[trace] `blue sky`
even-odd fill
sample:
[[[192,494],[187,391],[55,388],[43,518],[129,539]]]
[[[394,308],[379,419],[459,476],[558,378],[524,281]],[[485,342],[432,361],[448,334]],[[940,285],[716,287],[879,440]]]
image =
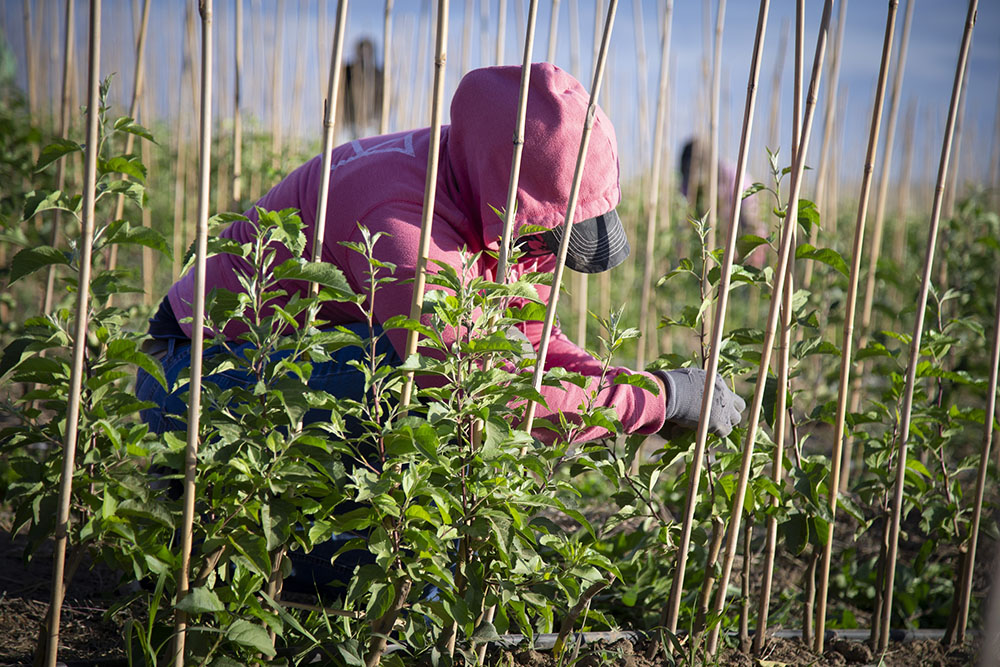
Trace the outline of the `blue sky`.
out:
[[[242,113],[255,116],[268,128],[272,100],[277,96],[283,132],[317,140],[321,131],[319,118],[336,2],[321,10],[317,0],[283,0],[281,22],[276,19],[279,0],[244,0],[246,65]],[[920,0],[916,3],[902,98],[903,110],[912,100],[917,106],[918,178],[933,178],[930,155],[939,151],[967,4],[943,0]],[[632,175],[649,164],[651,149],[643,143],[638,111],[643,86],[651,109],[655,105],[659,64],[660,0],[620,0],[609,63],[607,99],[602,102],[618,129],[624,174]],[[887,2],[849,0],[839,93],[845,102],[841,172],[848,176],[860,167],[868,132],[871,103],[880,56]],[[988,169],[1000,73],[1000,2],[981,2],[973,45],[963,146],[964,177],[972,178]],[[701,72],[704,2],[676,0],[673,17],[671,134],[674,147],[694,129],[698,117],[706,112],[698,101],[705,88]],[[427,121],[423,82],[430,82],[429,49],[417,45],[429,31],[429,0],[396,0],[393,14],[397,80],[402,81],[398,108],[409,113],[396,119],[394,129]],[[722,153],[735,158],[758,5],[748,0],[728,0],[723,40]],[[164,118],[177,106],[185,4],[179,0],[154,0],[147,65],[154,116]],[[451,2],[447,90],[454,90],[463,64],[474,67],[493,63],[498,0],[455,0]],[[132,86],[133,0],[104,0],[102,70],[119,72],[115,90],[124,106]],[[760,83],[753,152],[759,165],[766,139],[772,74],[783,24],[794,22],[794,1],[773,0]],[[560,0],[557,65],[572,69],[570,5],[578,5],[581,80],[589,87],[596,1]],[[222,120],[232,115],[233,0],[215,0],[217,116]],[[359,36],[371,36],[381,48],[383,0],[355,0],[349,4],[348,49]],[[22,0],[4,0],[0,17],[7,40],[20,65],[18,80],[25,85]],[[507,0],[505,63],[520,62],[527,0]],[[543,0],[540,4],[533,60],[543,60],[546,54],[552,2]],[[807,0],[805,49],[808,74],[823,2]],[[31,9],[46,27],[60,25],[62,0],[35,0]],[[782,137],[790,133],[792,56],[789,46],[783,80]],[[648,63],[644,85],[638,78],[635,8],[639,8]],[[86,3],[78,3],[77,29],[78,63],[83,59],[86,34]],[[467,6],[473,7],[473,35],[464,64],[461,34]],[[280,91],[271,90],[270,68],[277,52],[281,52]],[[61,45],[60,29],[47,27],[38,34],[43,44]],[[810,152],[817,161],[822,126],[817,124]],[[58,72],[58,49],[53,47],[48,69]],[[321,12],[328,17],[323,41],[318,39]],[[296,67],[303,71],[303,84],[297,91],[293,83]],[[901,29],[905,0],[898,11],[897,36]],[[183,106],[194,117],[194,104],[185,96]],[[49,90],[54,92],[59,77],[49,75]]]

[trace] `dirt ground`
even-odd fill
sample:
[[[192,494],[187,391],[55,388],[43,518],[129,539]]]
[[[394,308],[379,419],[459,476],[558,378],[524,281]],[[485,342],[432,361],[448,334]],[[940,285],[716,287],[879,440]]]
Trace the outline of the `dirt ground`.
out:
[[[816,655],[797,639],[771,639],[760,657],[752,657],[733,649],[724,649],[717,658],[702,662],[697,656],[692,662],[683,657],[677,664],[648,644],[634,645],[626,639],[609,645],[595,644],[581,647],[574,663],[584,667],[603,665],[623,665],[629,667],[657,667],[675,664],[768,667],[807,665],[818,667],[853,665],[956,667],[974,664],[976,646],[972,645],[948,649],[936,641],[917,641],[892,644],[880,661],[865,644],[845,641],[830,641],[823,656]],[[59,660],[69,667],[88,665],[127,665],[123,638],[125,625],[131,616],[128,609],[109,615],[109,610],[129,593],[118,586],[119,577],[108,569],[83,560],[67,592],[62,615]],[[49,604],[51,571],[51,546],[47,547],[27,564],[23,559],[24,538],[20,535],[12,540],[7,532],[0,530],[0,665],[31,665],[37,643],[39,627]],[[507,666],[554,667],[560,663],[548,652],[508,650],[493,648],[488,663]]]
[[[822,656],[816,655],[799,640],[773,639],[767,643],[760,657],[752,657],[733,649],[722,651],[718,657],[703,661],[697,658],[690,662],[681,656],[677,662],[669,660],[661,653],[654,653],[647,644],[623,640],[607,645],[589,645],[580,649],[575,664],[581,667],[597,667],[601,665],[620,665],[624,667],[665,667],[669,665],[715,665],[739,667],[782,667],[787,666],[838,667],[846,665],[883,665],[887,667],[917,666],[924,667],[965,667],[975,663],[975,645],[970,645],[949,649],[936,641],[919,641],[891,644],[881,662],[864,643],[843,641],[832,642]],[[515,652],[505,651],[493,651],[490,656],[497,664],[531,667],[555,667],[558,663],[551,653],[528,650]]]

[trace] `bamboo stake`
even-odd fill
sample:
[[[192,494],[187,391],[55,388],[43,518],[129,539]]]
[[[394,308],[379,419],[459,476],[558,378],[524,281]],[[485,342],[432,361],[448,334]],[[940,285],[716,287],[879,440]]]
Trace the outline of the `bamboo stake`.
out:
[[[581,272],[573,275],[575,286],[574,290],[576,318],[576,333],[575,337],[577,345],[585,349],[587,341],[587,335],[589,291],[589,275]],[[592,55],[595,66],[599,55],[598,51],[601,35],[601,17],[604,4],[603,0],[596,0],[594,14],[595,18],[594,22],[593,47]]]
[[[726,5],[726,0],[717,0],[716,20],[713,47],[712,72],[709,108],[709,154],[707,167],[708,185],[708,223],[710,230],[707,238],[709,254],[716,249],[718,237],[718,205],[719,191],[718,187],[719,141],[719,126],[721,79],[721,54]],[[740,180],[734,190],[738,191]],[[732,224],[738,225],[738,220]]]
[[[445,70],[447,53],[448,20],[449,0],[438,0],[436,51],[434,63],[433,95],[431,113],[431,133],[426,176],[420,236],[410,313],[410,320],[419,321],[422,311],[427,269],[427,260],[430,248],[432,221],[433,221],[438,171]],[[405,409],[410,403],[414,378],[413,372],[408,372],[400,397],[400,405]],[[417,352],[417,332],[412,329],[408,331],[404,360]]]
[[[195,506],[197,459],[199,439],[205,299],[209,196],[211,161],[213,43],[212,25],[213,13],[212,0],[200,0],[199,7],[202,23],[201,86],[198,206],[195,237],[194,294],[190,356],[189,408],[187,418],[187,439],[185,452],[184,485],[184,504],[181,531],[181,566],[178,573],[176,599],[179,603],[188,592]],[[173,660],[176,667],[184,666],[187,618],[184,612],[175,612],[175,639],[173,649]]]
[[[463,15],[463,26],[461,36],[460,58],[458,72],[459,77],[470,70],[470,43],[472,35],[472,19],[475,12],[475,0],[466,0]]]
[[[537,358],[532,381],[532,385],[536,392],[541,390],[549,343],[554,325],[559,295],[577,203],[582,176],[602,83],[610,39],[617,9],[618,0],[610,0],[598,53],[596,58],[587,115],[583,130],[563,225],[563,231],[557,256],[549,302],[537,353]],[[529,434],[532,430],[537,404],[531,401],[526,412],[524,428]]]
[[[34,117],[38,108],[37,96],[37,64],[32,35],[33,31],[33,23],[31,11],[31,0],[23,0],[24,41],[29,113]]]
[[[144,61],[145,49],[145,43],[148,27],[149,18],[150,0],[144,0],[140,30],[136,40],[135,49],[135,79],[129,109],[128,116],[137,119],[139,109],[138,104],[143,91],[145,71]],[[124,211],[125,195],[121,192],[116,199],[113,220],[118,220],[122,218]],[[108,270],[114,270],[117,265],[117,259],[119,246],[115,244],[110,248],[108,263]],[[131,154],[134,148],[135,135],[129,132],[126,137],[125,154]]]
[[[773,348],[779,311],[780,295],[784,287],[797,211],[790,211],[783,229],[777,269],[775,275],[773,292],[761,354],[761,361],[750,414],[737,488],[734,498],[727,536],[727,545],[722,574],[715,601],[714,612],[720,614],[723,610],[737,546],[743,507],[760,416],[761,406]],[[825,0],[813,63],[813,69],[796,160],[792,170],[790,201],[798,201],[806,153],[811,131],[817,90],[826,45],[832,0]],[[707,647],[710,654],[715,654],[720,626],[716,624],[711,632]],[[734,250],[738,204],[734,209],[728,253]],[[703,418],[699,427],[699,438],[703,431],[707,434],[707,411],[711,404],[703,401]],[[724,273],[726,280],[719,288],[720,297],[728,291],[728,274]],[[710,401],[714,392],[707,382],[705,396]],[[713,343],[712,355],[717,361],[718,345]],[[721,338],[721,329],[717,326],[712,335]],[[739,190],[734,188],[734,201],[739,202]],[[714,377],[715,368],[711,368],[707,380]],[[736,182],[741,182],[744,175],[741,171]],[[724,317],[724,311],[720,308],[719,315]]]
[[[773,150],[780,146],[781,141],[780,136],[781,85],[785,62],[789,29],[787,19],[783,21],[776,60],[772,75],[771,92],[772,93],[770,107],[771,112],[767,138],[767,146]]]
[[[281,84],[283,79],[280,73],[283,65],[283,51],[282,47],[283,31],[284,0],[277,0],[275,7],[272,59],[271,65],[270,108],[271,148],[271,167],[277,169],[279,165],[282,142],[281,110],[282,90]]]
[[[528,92],[530,80],[531,61],[537,12],[537,0],[531,0],[529,6],[528,21],[523,56],[515,131],[513,142],[513,155],[506,202],[504,210],[505,215],[495,280],[506,284],[511,239],[516,209],[520,167],[524,145],[524,132]]]
[[[845,428],[853,348],[854,322],[865,229],[871,182],[877,151],[889,64],[891,59],[898,0],[889,0],[881,61],[875,100],[872,113],[869,139],[863,173],[854,238],[843,334],[842,338],[840,374],[830,473],[828,506],[832,517],[836,516],[837,502],[840,489],[839,481],[845,436]],[[820,573],[816,611],[816,628],[814,649],[819,655],[823,652],[830,565],[831,565],[834,523],[832,518],[828,525]]]
[[[243,0],[235,0],[235,44],[234,63],[235,67],[234,86],[233,170],[233,189],[232,196],[234,209],[240,208],[243,194],[242,187],[242,141],[242,126],[241,103],[243,67]]]
[[[766,636],[777,541],[777,517],[772,514],[767,517],[764,561],[761,594],[759,599],[757,628],[753,642],[753,653],[760,656]],[[793,95],[793,114],[791,152],[791,164],[795,163],[799,151],[800,125],[802,106],[802,81],[804,54],[804,26],[805,0],[796,0],[796,11]],[[789,355],[791,344],[792,297],[794,292],[794,262],[789,258],[781,315],[782,332],[779,344],[778,376],[776,386],[783,389],[788,386]],[[776,487],[781,487],[783,477],[784,443],[786,438],[788,418],[787,411],[787,391],[778,390],[776,398],[774,438],[775,448],[772,464],[772,480]],[[797,211],[799,201],[790,199],[785,211]],[[771,506],[778,507],[778,498],[772,498]],[[790,243],[795,244],[795,236]]]
[[[293,127],[302,127],[302,103],[305,56],[305,49],[295,49],[294,66],[291,106]],[[296,7],[296,34],[306,35],[307,8],[301,4]],[[358,115],[366,124],[371,110],[367,108],[367,87],[369,86],[368,73],[364,72],[364,88],[366,92],[362,97],[364,101]],[[293,150],[299,142],[293,130],[290,140]]]
[[[70,121],[70,111],[74,42],[74,7],[76,3],[72,0],[67,0],[66,7],[61,100],[59,130],[59,136],[64,139],[68,137]],[[49,267],[41,312],[46,314],[50,312],[53,305],[55,280],[55,265]],[[50,245],[58,247],[62,225],[62,213],[57,209],[54,213],[50,241]],[[61,191],[65,188],[66,176],[66,160],[58,160],[56,166],[56,177],[57,189]]]
[[[581,79],[580,70],[580,26],[577,0],[569,0],[569,4],[570,54],[570,71],[576,79]]]
[[[928,235],[928,240],[911,344],[901,416],[896,462],[897,466],[892,508],[892,514],[886,563],[884,598],[878,649],[883,652],[888,644],[896,560],[901,517],[908,441],[917,362],[919,358],[922,332],[941,211],[942,197],[949,161],[957,113],[958,99],[976,15],[978,0],[970,0],[960,51],[942,149]]]
[[[648,139],[645,135],[649,128],[649,103],[647,91],[648,75],[646,41],[644,27],[644,20],[641,0],[633,0],[632,7],[636,64],[638,111],[638,134],[641,140],[639,145],[644,145]],[[643,172],[641,170],[637,180],[641,191],[643,180]]]
[[[655,260],[654,252],[657,235],[657,215],[659,211],[659,201],[664,137],[667,120],[667,90],[670,55],[673,0],[666,0],[663,16],[657,110],[652,150],[652,170],[650,179],[648,196],[644,261],[640,297],[639,330],[641,335],[639,340],[636,366],[640,369],[645,367],[647,351],[650,346],[649,339],[655,336],[655,329],[650,323],[653,264]],[[642,10],[634,4],[633,11]]]
[[[382,93],[379,127],[379,135],[388,133],[391,95],[391,87],[392,79],[390,70],[391,64],[392,26],[392,13],[394,0],[386,0],[384,13],[383,46]]]
[[[739,189],[734,187],[730,225],[722,264],[709,358],[706,370],[706,381],[692,462],[689,472],[689,487],[685,503],[685,513],[681,538],[677,552],[677,564],[664,621],[670,633],[676,634],[681,597],[694,517],[709,422],[708,418],[714,394],[714,379],[718,369],[719,354],[725,320],[736,241],[739,216],[742,204]],[[749,148],[759,75],[761,55],[763,50],[769,6],[769,0],[761,0],[752,59],[749,74],[740,146],[738,155],[736,181],[741,183],[745,176],[747,155]],[[730,533],[730,543],[735,541]],[[742,502],[736,506],[742,507]]]
[[[972,518],[970,523],[967,555],[959,597],[959,612],[956,630],[956,643],[960,645],[965,642],[972,590],[973,576],[977,551],[979,527],[981,518],[984,492],[993,438],[994,421],[996,413],[996,398],[1000,360],[1000,278],[998,280],[994,309],[995,313],[992,356],[985,414],[983,446],[978,471]]]
[[[960,159],[967,94],[966,90],[968,86],[968,60],[963,75],[963,83],[959,93],[959,106],[955,129],[954,150],[954,158],[950,161],[951,165],[944,193],[943,215],[946,220],[954,217],[955,203],[957,198],[959,183]]]
[[[816,183],[815,203],[821,217],[822,224],[832,229],[833,225],[829,224],[829,208],[826,201],[827,178],[833,132],[836,118],[836,102],[838,98],[838,90],[840,63],[840,58],[845,30],[847,0],[842,0],[838,12],[835,45],[831,55],[829,76],[830,80],[824,107],[824,125]],[[808,262],[804,264],[803,287],[808,290],[811,286],[815,262]],[[812,245],[816,245],[819,231],[814,225],[810,230],[809,241]]]
[[[94,227],[96,188],[96,170],[98,155],[98,132],[101,32],[101,0],[91,0],[89,49],[86,159],[83,213],[80,242],[79,267],[73,350],[69,395],[67,401],[66,429],[59,492],[59,506],[54,534],[55,546],[49,614],[48,639],[45,662],[50,667],[55,667],[57,659],[62,605],[64,596],[63,584],[70,517],[70,509],[79,423],[82,382],[87,341],[89,295]]]
[[[506,0],[499,0],[498,9],[497,35],[495,59],[495,64],[500,65],[504,63],[505,40],[505,30],[507,10]]]
[[[1000,586],[993,584],[986,604],[987,608],[984,613],[983,632],[984,640],[980,650],[978,667],[994,667],[1000,663]],[[1000,582],[1000,553],[995,557],[992,582]]]
[[[987,186],[994,190],[994,202],[1000,195],[1000,85],[998,85],[998,93],[996,105],[996,114],[994,119],[993,142],[991,152],[989,176],[989,180]]]
[[[143,245],[142,254],[143,304],[147,306],[152,306],[154,302],[155,278],[155,271],[153,257],[153,249]],[[158,170],[154,160],[150,142],[146,141],[140,143],[142,161],[147,167],[149,180],[155,183]],[[148,206],[142,208],[141,218],[142,226],[152,228],[152,208]],[[151,118],[150,113],[151,103],[148,95],[143,97],[143,117],[147,122]]]
[[[881,175],[876,203],[876,212],[871,242],[872,246],[869,260],[865,286],[865,293],[859,329],[858,349],[864,349],[867,344],[871,323],[877,265],[881,250],[884,231],[885,213],[889,187],[896,126],[898,117],[899,99],[906,59],[913,8],[916,0],[908,0],[904,16],[903,28],[890,98],[885,144],[881,168]],[[848,437],[845,443],[840,478],[840,492],[846,492],[849,482],[854,440]],[[862,360],[851,394],[849,412],[857,412],[861,399],[860,382],[864,376],[867,364]],[[900,187],[908,187],[904,181]]]
[[[897,223],[894,235],[893,249],[894,247],[893,259],[897,266],[902,267],[906,246],[906,220],[908,213],[910,197],[910,187],[914,158],[914,144],[917,106],[915,100],[911,99],[904,120],[904,125],[902,165],[897,190],[896,215]]]
[[[552,0],[552,7],[550,17],[547,52],[546,61],[554,64],[556,51],[558,32],[559,12],[560,0]]]
[[[336,112],[341,79],[343,46],[345,35],[348,0],[338,0],[336,21],[326,97],[324,101],[323,118],[323,133],[320,186],[313,232],[311,260],[319,263],[322,259],[325,234],[326,217],[329,197],[331,164],[334,145]],[[309,292],[315,296],[319,291],[319,283],[311,283]]]

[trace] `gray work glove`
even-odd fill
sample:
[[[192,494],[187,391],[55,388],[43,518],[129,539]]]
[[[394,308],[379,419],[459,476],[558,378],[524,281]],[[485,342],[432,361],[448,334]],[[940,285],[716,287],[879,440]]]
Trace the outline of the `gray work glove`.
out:
[[[666,390],[666,415],[664,432],[671,435],[675,427],[692,430],[697,429],[700,415],[706,377],[706,372],[698,368],[683,368],[669,371],[659,370],[653,372],[664,382]],[[709,431],[723,437],[727,436],[735,425],[740,422],[742,412],[746,406],[745,401],[729,389],[718,373],[715,378],[715,385],[709,418]]]

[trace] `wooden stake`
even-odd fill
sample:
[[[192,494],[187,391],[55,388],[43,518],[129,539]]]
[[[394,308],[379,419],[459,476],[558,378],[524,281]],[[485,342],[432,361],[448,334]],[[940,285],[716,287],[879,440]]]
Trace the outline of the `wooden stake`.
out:
[[[884,153],[882,159],[880,183],[876,203],[876,212],[871,241],[871,248],[865,286],[865,293],[859,329],[858,349],[864,349],[867,344],[871,323],[878,260],[881,252],[884,227],[885,212],[891,175],[892,158],[899,105],[899,99],[906,59],[913,8],[916,0],[907,0],[903,28],[890,98]],[[846,492],[849,482],[851,463],[853,459],[853,438],[848,437],[845,442],[840,479],[840,492]],[[860,405],[861,392],[860,381],[865,376],[867,364],[862,360],[851,394],[849,412],[857,412]],[[900,187],[908,187],[908,183],[903,182]]]
[[[391,75],[392,15],[394,0],[386,0],[384,15],[383,42],[382,95],[379,126],[379,134],[387,134],[389,126],[389,115],[391,107],[391,89],[392,79]]]
[[[709,110],[709,149],[708,164],[702,166],[707,168],[708,186],[708,225],[710,229],[707,239],[709,254],[717,247],[719,195],[718,183],[719,145],[719,126],[721,79],[721,62],[722,42],[726,5],[726,0],[717,0],[717,11],[713,46],[712,75]],[[741,181],[738,179],[733,190],[738,192]],[[738,227],[738,217],[733,224]]]
[[[694,517],[709,422],[708,418],[714,395],[714,379],[717,372],[734,258],[739,216],[742,204],[739,188],[734,188],[730,223],[722,266],[706,376],[706,381],[692,462],[689,472],[689,487],[685,503],[685,512],[680,543],[677,552],[677,564],[664,621],[670,633],[676,634],[681,597]],[[742,182],[746,172],[746,162],[749,149],[760,67],[761,54],[763,50],[769,4],[769,0],[761,0],[752,59],[750,68],[740,145],[736,170],[736,183]],[[730,542],[734,544],[739,540],[730,533]],[[742,508],[742,502],[735,507]]]
[[[595,62],[595,67],[586,119],[583,130],[565,216],[562,235],[554,272],[551,292],[537,354],[536,364],[533,375],[532,385],[536,392],[541,390],[548,348],[554,324],[564,269],[586,157],[595,116],[606,62],[609,43],[614,24],[618,0],[610,0],[599,49]],[[531,432],[537,404],[531,400],[525,418],[525,431]]]
[[[128,114],[133,119],[137,119],[139,109],[138,104],[143,91],[145,72],[144,60],[146,35],[148,29],[150,0],[144,0],[140,30],[136,40],[135,49],[135,79]],[[113,220],[122,219],[124,211],[125,195],[121,192],[117,197],[114,211]],[[114,244],[110,248],[108,263],[108,270],[114,270],[117,265],[118,245]],[[124,152],[130,155],[133,151],[136,134],[127,133]]]
[[[845,428],[853,348],[854,323],[858,286],[871,181],[876,157],[889,63],[891,59],[898,0],[889,0],[881,61],[874,105],[871,119],[869,139],[863,173],[854,238],[843,334],[842,338],[840,374],[832,456],[828,483],[830,516],[835,518],[840,487],[839,481],[845,436]],[[835,522],[832,518],[828,524],[820,573],[816,614],[815,652],[822,654],[824,646],[825,621],[834,529]]]
[[[772,77],[771,88],[770,119],[767,137],[767,146],[772,150],[778,150],[781,142],[780,132],[781,90],[782,77],[785,65],[789,28],[787,18],[782,24],[780,39]]]
[[[281,104],[283,96],[281,84],[283,80],[281,73],[283,65],[283,32],[284,0],[277,0],[274,17],[271,71],[270,102],[271,148],[271,165],[273,169],[278,169],[282,147]],[[330,113],[335,113],[335,107]]]
[[[505,39],[505,30],[507,10],[507,5],[506,0],[499,0],[498,7],[497,34],[495,61],[496,66],[504,63]]]
[[[655,336],[655,323],[651,323],[651,297],[657,233],[657,215],[659,211],[659,202],[664,136],[666,129],[668,111],[667,100],[667,86],[669,72],[673,0],[667,0],[663,16],[657,110],[652,149],[652,168],[649,184],[643,270],[640,297],[639,329],[641,336],[639,340],[636,366],[640,369],[645,367],[647,351],[651,346],[650,340]],[[636,3],[633,7],[633,11],[642,10]]]
[[[49,667],[55,667],[57,660],[62,606],[64,594],[63,584],[70,517],[70,509],[79,423],[82,384],[87,339],[92,250],[95,225],[96,173],[98,154],[98,130],[101,35],[101,0],[91,0],[90,7],[87,121],[86,162],[83,192],[84,198],[80,245],[78,282],[69,394],[67,400],[66,429],[59,492],[59,506],[54,534],[55,544],[49,613],[48,640],[45,663]]]
[[[424,292],[426,281],[427,262],[430,246],[438,170],[443,100],[445,66],[447,55],[448,17],[449,0],[438,0],[436,51],[434,66],[431,133],[426,175],[420,239],[415,274],[410,313],[410,320],[419,321],[422,311]],[[409,405],[412,393],[413,373],[409,372],[407,376],[401,393],[400,404],[404,409]],[[408,331],[404,360],[417,352],[417,332],[412,329]]]
[[[59,136],[64,139],[68,137],[70,123],[71,93],[74,44],[74,7],[76,3],[72,0],[67,0],[66,5],[63,56],[62,89],[59,128]],[[42,313],[47,315],[53,307],[56,266],[52,265],[48,270],[45,290],[43,298]],[[50,241],[51,246],[58,247],[62,223],[61,210],[54,211]],[[56,166],[56,188],[61,191],[65,188],[66,176],[66,160],[58,160]]]
[[[322,151],[320,187],[317,203],[313,233],[311,258],[314,263],[322,261],[325,233],[326,215],[328,206],[330,183],[330,175],[335,135],[334,131],[342,67],[342,56],[346,25],[348,0],[338,0],[337,15],[328,81],[327,93],[324,101],[323,118],[323,147]],[[309,292],[315,296],[319,291],[319,283],[311,283]]]
[[[559,22],[559,12],[560,0],[552,0],[552,5],[550,17],[547,52],[546,61],[554,64],[556,51]]]
[[[917,105],[915,100],[911,98],[904,121],[902,167],[898,181],[896,209],[896,224],[893,247],[893,260],[898,267],[902,267],[906,248],[907,225],[911,188],[911,177],[913,169],[916,119]]]
[[[507,195],[504,211],[504,222],[495,279],[497,282],[506,283],[512,233],[517,202],[519,174],[524,144],[524,131],[531,66],[531,60],[537,11],[537,0],[530,0],[527,29],[525,38],[515,130],[513,141],[513,155]]]
[[[829,226],[830,210],[826,200],[827,178],[833,132],[836,120],[836,104],[838,97],[840,58],[845,30],[847,0],[841,0],[838,15],[835,44],[831,56],[829,75],[830,79],[825,100],[824,115],[824,128],[816,179],[815,204],[821,216],[821,223],[825,226]],[[810,289],[815,262],[808,262],[804,264],[803,288]],[[810,230],[809,241],[814,247],[817,243],[819,229],[814,225]]]
[[[783,482],[784,445],[789,419],[787,412],[789,356],[791,346],[792,298],[794,291],[794,263],[790,257],[786,274],[786,285],[782,294],[781,333],[776,386],[786,390],[778,390],[774,419],[774,438],[775,448],[772,463],[772,481],[779,489]],[[753,653],[760,656],[766,636],[777,539],[777,517],[771,513],[767,518],[765,553],[761,591],[758,607],[758,621],[753,643]],[[793,115],[791,151],[791,161],[794,165],[800,147],[798,143],[802,106],[801,92],[804,55],[804,0],[796,0],[796,22],[793,94]],[[785,211],[798,210],[798,201],[789,200]],[[778,498],[772,498],[771,506],[778,507]],[[790,243],[795,244],[795,236]]]
[[[213,43],[212,38],[212,23],[213,15],[212,0],[200,0],[199,8],[202,23],[201,85],[198,207],[195,238],[194,293],[190,355],[190,376],[184,473],[184,504],[181,531],[181,565],[178,573],[176,599],[179,603],[189,591],[189,574],[193,541],[193,528],[195,505],[197,462],[199,439],[205,297],[209,196],[211,160]],[[187,618],[185,613],[179,610],[175,612],[173,659],[176,667],[184,666]]]
[[[753,400],[749,411],[750,419],[747,430],[737,487],[733,500],[728,532],[726,554],[713,612],[720,614],[724,608],[728,586],[735,557],[743,508],[750,471],[750,463],[753,455],[766,381],[778,323],[780,296],[784,288],[797,212],[790,210],[783,229],[773,290],[761,353],[761,359]],[[827,39],[832,0],[825,0],[813,63],[813,69],[796,160],[792,170],[792,182],[789,201],[797,201],[800,192],[806,152],[811,132],[816,96]],[[720,625],[716,624],[710,633],[707,648],[710,655],[716,652]],[[733,222],[727,254],[734,250],[738,206],[734,206]],[[703,402],[703,417],[699,426],[699,439],[703,431],[707,434],[709,403]],[[720,301],[719,315],[724,318],[722,295],[728,291],[728,275],[725,269],[726,281],[719,287]],[[709,384],[715,373],[715,367],[710,367],[707,379],[705,398],[710,401],[714,392]],[[718,359],[718,344],[713,341],[712,357]],[[721,341],[721,331],[717,327],[712,333]],[[740,194],[737,187],[734,191],[734,198],[738,203]],[[744,175],[741,171],[735,182],[741,182]]]
[[[233,141],[233,176],[232,207],[240,210],[243,195],[242,182],[242,126],[241,103],[243,67],[243,0],[235,0],[235,44],[234,63],[235,67],[234,86],[234,118]]]
[[[901,518],[911,412],[917,364],[919,360],[922,332],[941,211],[942,197],[950,156],[960,92],[979,0],[970,0],[955,76],[939,166],[938,175],[931,215],[921,286],[917,302],[916,319],[913,331],[901,415],[896,461],[897,469],[892,504],[891,524],[886,562],[884,598],[878,649],[884,651],[888,644],[896,559]]]

